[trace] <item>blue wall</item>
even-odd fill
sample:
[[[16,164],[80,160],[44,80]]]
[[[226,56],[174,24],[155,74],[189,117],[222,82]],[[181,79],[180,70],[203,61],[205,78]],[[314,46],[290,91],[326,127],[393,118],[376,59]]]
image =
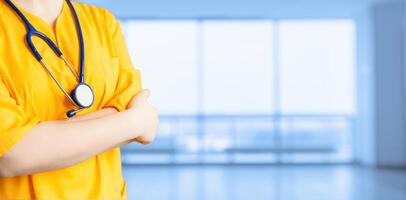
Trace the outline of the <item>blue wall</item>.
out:
[[[332,0],[326,1],[315,0],[309,1],[286,1],[254,0],[175,0],[171,1],[165,0],[151,0],[147,1],[135,0],[82,0],[84,2],[108,8],[117,16],[121,18],[128,18],[132,17],[139,18],[229,18],[227,17],[251,18],[316,18],[321,16],[329,18],[342,17],[353,17],[356,10],[362,8],[365,3],[364,1],[336,1]]]

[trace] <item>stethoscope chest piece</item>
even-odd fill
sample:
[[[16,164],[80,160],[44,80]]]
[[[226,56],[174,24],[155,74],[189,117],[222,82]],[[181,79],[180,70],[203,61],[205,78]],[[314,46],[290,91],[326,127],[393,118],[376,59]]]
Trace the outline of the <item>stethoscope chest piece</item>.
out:
[[[71,93],[71,96],[72,98],[79,107],[84,108],[88,108],[92,106],[94,101],[94,95],[93,91],[90,86],[84,83],[79,83]]]

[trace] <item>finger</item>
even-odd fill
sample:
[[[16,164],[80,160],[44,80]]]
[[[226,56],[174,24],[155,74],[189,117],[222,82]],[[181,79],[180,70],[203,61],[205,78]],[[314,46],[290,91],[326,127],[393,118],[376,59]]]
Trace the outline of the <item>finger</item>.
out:
[[[150,91],[148,90],[143,90],[138,94],[136,95],[134,100],[133,104],[136,105],[142,104],[146,102],[150,94]]]
[[[150,90],[146,89],[144,90],[143,90],[138,94],[136,98],[138,99],[147,100],[149,98],[150,94]]]
[[[143,92],[145,93],[144,96],[145,94],[147,98],[149,98],[151,94],[151,91],[148,89],[144,89]]]
[[[145,141],[142,137],[138,137],[132,140],[141,144],[144,144],[145,145],[150,143],[146,140]]]

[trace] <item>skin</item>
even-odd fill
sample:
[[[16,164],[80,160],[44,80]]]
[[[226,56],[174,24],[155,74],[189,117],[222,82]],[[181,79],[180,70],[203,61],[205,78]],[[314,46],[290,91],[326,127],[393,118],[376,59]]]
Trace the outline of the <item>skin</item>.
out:
[[[63,6],[63,1],[65,0],[11,0],[20,7],[34,15],[39,17],[45,21],[51,26],[54,27],[57,18],[60,14],[62,10]]]
[[[10,150],[0,157],[0,177],[6,178],[44,172],[69,167],[79,163],[110,149],[136,141],[143,144],[147,144],[153,141],[156,135],[158,124],[158,112],[148,101],[150,94],[150,90],[143,90],[137,96],[133,97],[125,111],[119,112],[112,108],[105,108],[92,113],[76,117],[72,119],[49,121],[42,122],[33,128]],[[40,17],[53,26],[62,8],[63,0],[15,0],[14,2],[24,9]]]

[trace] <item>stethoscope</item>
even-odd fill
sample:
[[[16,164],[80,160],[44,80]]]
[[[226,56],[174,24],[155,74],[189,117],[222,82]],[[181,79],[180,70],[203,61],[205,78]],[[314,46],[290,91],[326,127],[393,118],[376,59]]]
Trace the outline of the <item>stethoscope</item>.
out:
[[[70,0],[66,0],[67,3],[74,17],[75,22],[77,31],[80,48],[80,71],[78,75],[72,66],[63,55],[61,51],[55,44],[52,40],[43,33],[36,30],[34,26],[30,23],[23,13],[9,0],[4,0],[18,15],[23,21],[26,27],[27,31],[26,37],[26,41],[31,51],[35,57],[49,74],[53,80],[68,99],[72,104],[78,108],[78,109],[69,110],[66,114],[68,118],[75,116],[79,112],[83,110],[92,106],[95,98],[92,88],[87,84],[85,83],[84,76],[85,67],[84,64],[85,55],[84,54],[84,42],[81,28],[78,16]],[[51,70],[49,66],[43,59],[41,55],[36,48],[32,40],[32,36],[36,36],[46,42],[48,46],[52,49],[57,56],[63,60],[65,64],[79,81],[77,85],[70,94],[65,90],[54,74]]]

